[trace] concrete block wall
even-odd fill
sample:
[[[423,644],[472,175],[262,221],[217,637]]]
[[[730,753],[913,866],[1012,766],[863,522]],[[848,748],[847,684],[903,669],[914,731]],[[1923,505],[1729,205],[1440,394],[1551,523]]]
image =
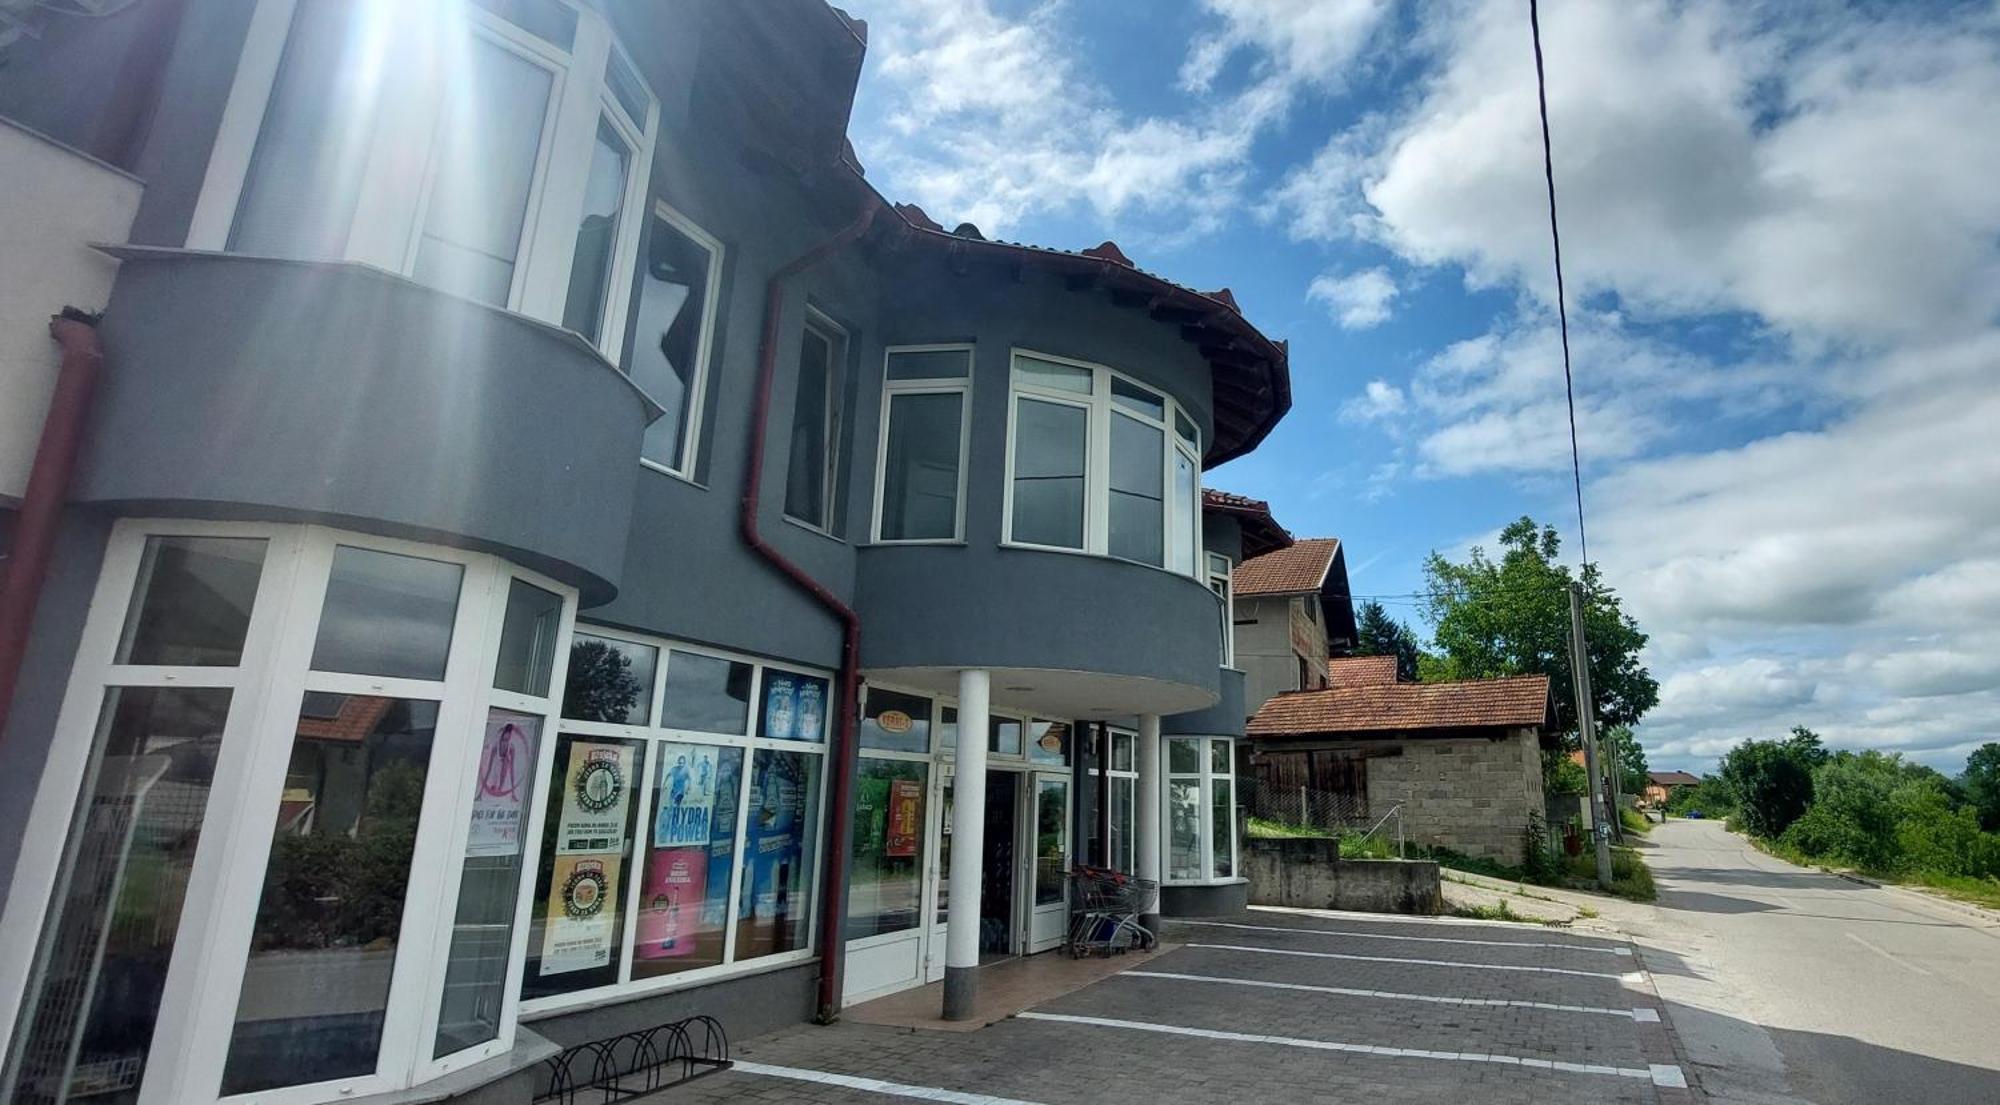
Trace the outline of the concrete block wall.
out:
[[[1539,745],[1532,731],[1522,730],[1502,739],[1409,740],[1403,743],[1400,755],[1371,757],[1367,760],[1369,805],[1377,818],[1401,801],[1405,833],[1410,841],[1447,847],[1467,855],[1517,865],[1524,859],[1524,832],[1543,806]]]

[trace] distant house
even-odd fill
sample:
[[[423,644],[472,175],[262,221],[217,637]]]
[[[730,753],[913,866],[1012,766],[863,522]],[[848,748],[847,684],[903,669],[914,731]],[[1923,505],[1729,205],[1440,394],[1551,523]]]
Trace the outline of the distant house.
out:
[[[1253,713],[1268,699],[1283,692],[1324,688],[1327,684],[1326,658],[1350,652],[1356,637],[1355,620],[1342,545],[1337,538],[1307,538],[1259,555],[1247,555],[1234,572],[1234,660],[1245,675],[1245,709]]]
[[[1545,675],[1446,683],[1398,683],[1394,656],[1336,657],[1326,665],[1330,687],[1277,694],[1259,708],[1248,724],[1248,798],[1272,807],[1249,812],[1288,820],[1293,794],[1299,808],[1350,824],[1378,819],[1400,804],[1407,838],[1513,864],[1522,861],[1524,834],[1543,807],[1541,744],[1552,721],[1549,682]]]
[[[1645,804],[1651,806],[1664,805],[1676,791],[1700,784],[1700,778],[1687,772],[1677,771],[1654,772],[1649,770],[1642,798]]]

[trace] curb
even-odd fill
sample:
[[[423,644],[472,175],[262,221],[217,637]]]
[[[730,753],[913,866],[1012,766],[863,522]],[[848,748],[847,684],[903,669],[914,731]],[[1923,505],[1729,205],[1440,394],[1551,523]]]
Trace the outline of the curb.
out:
[[[1650,995],[1660,1019],[1657,1023],[1645,1022],[1634,1024],[1648,1064],[1675,1067],[1684,1075],[1686,1084],[1680,1088],[1655,1085],[1656,1100],[1663,1105],[1693,1105],[1710,1100],[1708,1094],[1700,1087],[1698,1074],[1673,1026],[1669,1007],[1658,991],[1652,972],[1645,962],[1645,950],[1627,937],[1625,944],[1631,949],[1634,965],[1639,968],[1645,993]]]

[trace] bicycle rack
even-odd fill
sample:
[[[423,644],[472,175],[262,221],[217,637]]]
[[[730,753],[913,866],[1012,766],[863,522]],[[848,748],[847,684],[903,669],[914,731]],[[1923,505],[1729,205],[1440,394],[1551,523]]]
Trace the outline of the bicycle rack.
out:
[[[587,1105],[591,1102],[608,1103],[667,1088],[730,1068],[727,1032],[715,1018],[700,1015],[567,1048],[543,1062],[548,1072],[547,1085],[532,1100],[560,1105]]]

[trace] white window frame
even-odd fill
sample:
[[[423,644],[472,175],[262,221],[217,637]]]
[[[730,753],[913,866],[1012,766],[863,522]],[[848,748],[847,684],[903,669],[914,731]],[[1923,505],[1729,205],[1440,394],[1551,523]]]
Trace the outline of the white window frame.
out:
[[[792,515],[788,503],[781,503],[781,515],[787,521],[824,536],[835,537],[838,531],[841,458],[841,435],[847,414],[844,409],[851,338],[847,330],[819,309],[809,306],[800,332],[802,349],[804,334],[816,330],[829,346],[825,401],[825,456],[821,458],[822,502],[826,517],[820,522]],[[788,490],[791,459],[788,439],[784,487]],[[795,389],[793,399],[795,412],[800,392]]]
[[[1235,780],[1235,739],[1228,736],[1176,735],[1161,737],[1170,746],[1162,749],[1161,796],[1162,819],[1161,832],[1168,835],[1162,841],[1162,882],[1172,885],[1213,885],[1239,883],[1248,880],[1240,874],[1216,875],[1214,869],[1214,849],[1213,802],[1214,780],[1225,776],[1230,782],[1232,810],[1238,802],[1239,795]],[[1197,850],[1200,858],[1200,874],[1195,877],[1176,877],[1171,874],[1171,781],[1198,781],[1197,796],[1199,819]],[[1176,772],[1171,770],[1171,742],[1184,741],[1195,745],[1199,761],[1197,772]],[[1212,746],[1218,742],[1229,746],[1229,772],[1220,777],[1212,767]],[[1232,815],[1227,830],[1230,835],[1231,872],[1241,871],[1240,842],[1237,837],[1235,819]]]
[[[699,324],[694,377],[687,394],[686,430],[678,463],[672,467],[641,455],[642,466],[667,475],[692,482],[696,473],[716,321],[718,317],[725,249],[724,244],[664,199],[654,199],[650,215],[667,223],[708,252],[710,261],[704,294],[704,314]],[[636,251],[624,289],[630,294],[639,279]],[[628,294],[615,298],[628,303],[632,296]],[[630,362],[620,362],[630,376]],[[620,338],[622,343],[624,325],[621,321]]]
[[[816,957],[822,875],[830,811],[827,746],[840,709],[836,675],[828,670],[579,621],[575,632],[658,649],[646,723],[628,724],[561,718],[546,745],[551,766],[557,735],[638,740],[642,746],[632,799],[636,826],[623,894],[625,914],[616,983],[524,1000],[520,1005],[520,1021],[525,1023],[570,1012],[624,1002],[640,996],[691,988],[721,979],[753,975],[809,961]],[[724,941],[723,963],[646,979],[633,978],[633,952],[643,879],[640,875],[652,814],[659,747],[667,743],[689,743],[743,749]],[[814,854],[808,886],[806,937],[802,948],[740,961],[736,959],[737,907],[743,893],[743,853],[747,840],[749,794],[756,751],[762,748],[820,755]],[[724,734],[662,725],[667,676],[673,651],[753,665],[745,734]],[[829,688],[824,736],[817,742],[756,736],[765,681],[771,668],[827,679]],[[541,861],[538,839],[523,897],[532,899]],[[522,939],[529,924],[523,920]]]
[[[525,957],[531,868],[525,855],[497,1039],[433,1059],[476,773],[488,709],[497,706],[542,719],[536,780],[546,779],[577,598],[575,589],[492,556],[318,526],[124,518],[114,524],[0,925],[0,1038],[11,1039],[47,918],[59,906],[42,889],[56,882],[94,746],[105,690],[115,687],[229,687],[232,699],[138,1100],[141,1105],[213,1101],[265,1105],[310,1105],[415,1086],[512,1049],[518,1010],[514,987]],[[436,872],[429,882],[414,879],[404,906],[376,1068],[369,1074],[225,1097],[219,1096],[257,912],[262,892],[293,741],[272,736],[295,732],[307,690],[438,701],[439,705],[411,869]],[[335,549],[340,545],[457,564],[463,571],[444,678],[434,681],[310,670]],[[124,629],[147,538],[157,536],[248,537],[268,542],[239,667],[123,666],[110,662]],[[507,593],[515,578],[560,596],[562,606],[547,696],[538,698],[492,687]],[[534,850],[541,831],[540,785],[523,817],[523,849]]]
[[[1207,570],[1207,579],[1210,590],[1215,593],[1220,608],[1221,654],[1222,667],[1235,668],[1235,653],[1233,637],[1234,615],[1233,563],[1227,555],[1214,553],[1204,553]]]
[[[973,374],[976,370],[976,348],[970,343],[887,346],[884,353],[878,441],[876,453],[874,506],[869,531],[874,543],[903,545],[956,544],[964,542]],[[954,524],[951,536],[939,538],[884,538],[882,528],[886,504],[887,452],[894,398],[899,396],[952,394],[959,397],[960,416]],[[966,358],[965,376],[892,380],[889,375],[889,362],[898,353],[963,352]]]
[[[1002,516],[1002,546],[1098,556],[1189,577],[1173,567],[1175,546],[1192,549],[1195,578],[1202,572],[1200,520],[1201,471],[1198,439],[1191,450],[1176,431],[1176,412],[1182,415],[1201,432],[1193,413],[1162,388],[1104,365],[1016,346],[1011,350]],[[1087,411],[1083,545],[1082,549],[1019,540],[1013,534],[1018,407],[1023,399],[1073,406]],[[1112,557],[1109,548],[1111,418],[1122,416],[1160,430],[1162,438],[1161,564]],[[1093,388],[1087,393],[1039,385],[1025,380],[1016,367],[1022,357],[1091,371]],[[1177,453],[1195,462],[1190,532],[1180,533],[1174,517],[1174,464]],[[1114,378],[1161,398],[1163,415],[1159,420],[1116,404],[1111,390]]]
[[[439,11],[463,11],[469,32],[550,71],[551,87],[505,309],[559,326],[567,295],[574,245],[600,117],[608,118],[633,147],[598,348],[615,365],[622,354],[630,289],[660,113],[657,96],[647,87],[646,119],[632,120],[607,87],[606,66],[615,50],[638,76],[603,15],[577,0],[556,0],[575,12],[576,32],[568,52],[473,4],[437,6]],[[365,263],[411,278],[436,172],[437,131],[444,123],[444,90],[429,66],[392,64],[383,66],[383,99],[403,106],[385,113],[362,143],[366,170],[344,249],[334,260]],[[185,242],[188,249],[222,251],[228,244],[299,0],[256,0]],[[406,11],[389,0],[375,0],[382,16]],[[411,151],[424,151],[422,172],[408,172]]]
[[[1117,761],[1115,746],[1121,737],[1129,742],[1132,750],[1132,768],[1123,769],[1112,766],[1107,769],[1111,781],[1105,791],[1112,796],[1110,811],[1098,811],[1099,818],[1115,818],[1116,801],[1115,794],[1121,783],[1129,783],[1132,793],[1132,824],[1125,840],[1130,856],[1112,856],[1112,867],[1128,873],[1136,873],[1138,781],[1137,760],[1137,733],[1131,729],[1106,725],[1107,739],[1113,750],[1108,759],[1109,763],[1115,765]],[[1087,772],[1088,779],[1095,780],[1100,774],[1099,768],[1094,762]],[[1087,785],[1095,787],[1094,782]],[[1125,865],[1120,867],[1121,859]]]

